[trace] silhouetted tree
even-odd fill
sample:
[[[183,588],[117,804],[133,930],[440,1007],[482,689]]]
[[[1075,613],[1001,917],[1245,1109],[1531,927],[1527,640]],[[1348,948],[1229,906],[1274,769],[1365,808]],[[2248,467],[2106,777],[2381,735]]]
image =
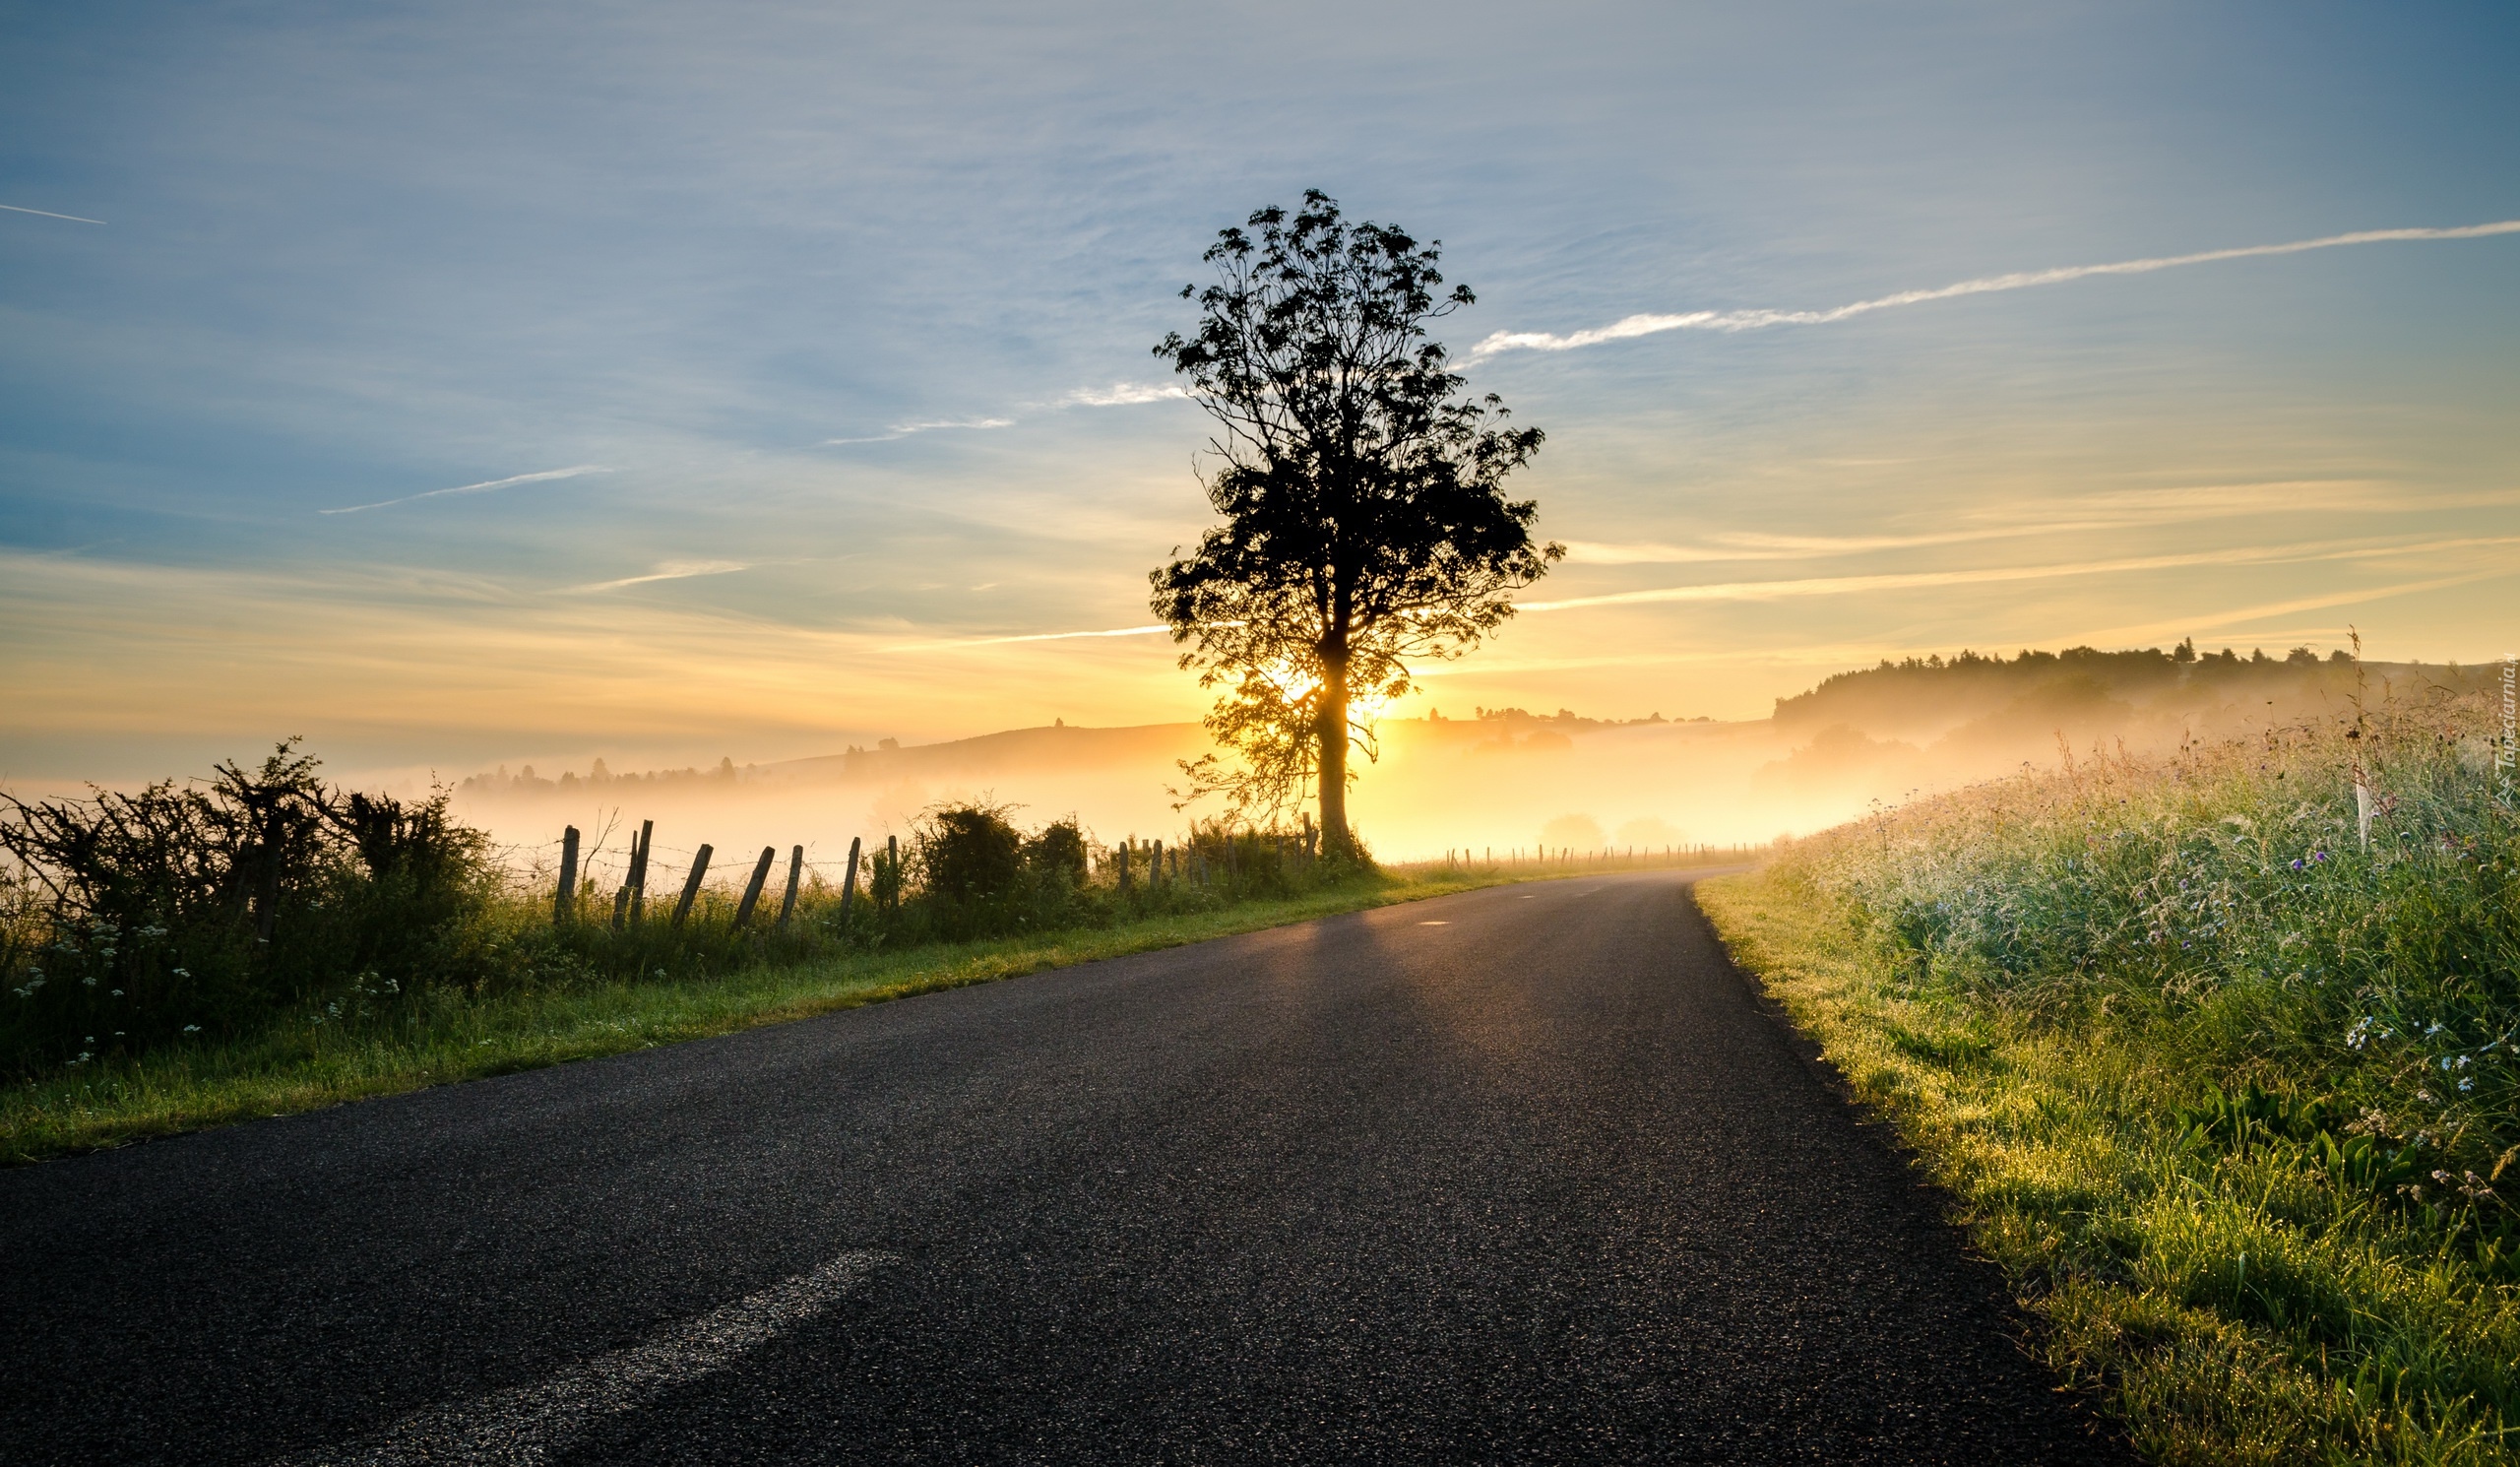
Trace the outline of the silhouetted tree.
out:
[[[1512,614],[1511,593],[1534,582],[1564,549],[1532,541],[1536,503],[1505,499],[1501,480],[1531,461],[1544,439],[1538,428],[1513,428],[1499,397],[1470,398],[1427,325],[1476,299],[1466,286],[1439,296],[1438,240],[1421,244],[1398,227],[1343,221],[1337,202],[1314,189],[1294,216],[1273,206],[1223,231],[1202,258],[1217,269],[1217,284],[1181,290],[1203,310],[1196,336],[1169,335],[1157,347],[1218,425],[1204,487],[1224,523],[1208,531],[1194,553],[1151,573],[1154,606],[1206,686],[1227,686],[1206,726],[1241,762],[1230,770],[1212,756],[1186,765],[1190,797],[1225,792],[1238,808],[1284,809],[1317,780],[1325,855],[1344,858],[1354,851],[1345,808],[1351,739],[1372,757],[1371,727],[1351,717],[1356,698],[1394,699],[1410,689],[1412,661],[1459,657]]]

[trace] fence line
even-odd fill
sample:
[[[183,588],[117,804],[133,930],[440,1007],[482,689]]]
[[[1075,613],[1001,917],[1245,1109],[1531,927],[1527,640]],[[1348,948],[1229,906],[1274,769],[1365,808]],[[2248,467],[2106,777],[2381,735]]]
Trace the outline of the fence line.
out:
[[[614,925],[636,920],[658,872],[682,873],[671,922],[680,926],[704,892],[742,890],[737,926],[749,921],[776,862],[776,847],[765,848],[744,880],[744,864],[718,865],[713,844],[657,847],[653,820],[632,831],[617,856],[599,848],[581,852],[581,833],[572,825],[555,841],[507,846],[503,855],[557,853],[559,882],[553,892],[553,922],[566,923],[579,915],[580,894],[614,888]],[[1297,832],[1256,827],[1193,828],[1187,838],[1127,836],[1087,852],[1088,880],[1103,875],[1124,891],[1140,884],[1239,885],[1249,862],[1275,862],[1283,868],[1307,870],[1319,858],[1309,817]],[[1415,874],[1444,871],[1536,875],[1686,868],[1742,863],[1769,852],[1772,846],[1692,844],[1622,847],[1457,847],[1438,858],[1385,862],[1385,868]],[[852,837],[849,857],[825,861],[808,857],[819,843],[793,845],[777,925],[785,926],[795,910],[799,890],[841,891],[846,909],[862,876],[871,883],[876,862],[899,867],[901,839],[888,835],[883,846],[864,852],[862,837]],[[554,872],[537,859],[524,873],[536,887],[553,879]],[[663,868],[653,864],[661,851],[666,860]],[[607,820],[603,836],[620,826]]]

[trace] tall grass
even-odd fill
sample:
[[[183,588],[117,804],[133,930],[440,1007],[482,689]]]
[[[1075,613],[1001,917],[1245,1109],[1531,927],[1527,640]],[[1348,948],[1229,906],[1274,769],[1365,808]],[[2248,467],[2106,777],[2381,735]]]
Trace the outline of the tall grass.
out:
[[[2520,1183],[2520,823],[2499,797],[2484,706],[2437,697],[2276,729],[2250,740],[2141,760],[2096,749],[2057,768],[1893,809],[1799,844],[1757,875],[1707,889],[1709,915],[1867,1098],[1895,1116],[2050,1326],[2046,1346],[2068,1374],[2109,1394],[2150,1455],[2170,1462],[2504,1462],[2520,1420],[2520,1231],[2505,1193]]]

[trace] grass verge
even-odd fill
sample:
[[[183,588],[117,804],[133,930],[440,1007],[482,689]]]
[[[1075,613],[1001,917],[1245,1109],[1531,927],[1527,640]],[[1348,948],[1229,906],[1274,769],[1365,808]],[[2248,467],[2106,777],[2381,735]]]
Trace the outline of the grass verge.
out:
[[[275,1028],[247,1041],[169,1047],[121,1063],[27,1081],[0,1093],[0,1162],[18,1164],[456,1081],[529,1069],[797,1019],[840,1009],[1502,883],[1511,874],[1459,869],[1392,875],[1283,899],[1135,921],[1102,928],[841,956],[789,966],[750,968],[722,977],[642,983],[563,985],[478,999],[442,989],[347,1022]]]
[[[2290,732],[2236,750],[2033,776],[1916,804],[1803,843],[1759,871],[1701,882],[1698,899],[1730,950],[1817,1043],[1861,1101],[1891,1120],[2043,1328],[2036,1345],[2070,1385],[2100,1394],[2150,1460],[2174,1464],[2511,1463],[2520,1409],[2520,1286],[2510,1210],[2495,1190],[2513,1158],[2514,861],[2520,842],[2454,720],[2432,726]]]

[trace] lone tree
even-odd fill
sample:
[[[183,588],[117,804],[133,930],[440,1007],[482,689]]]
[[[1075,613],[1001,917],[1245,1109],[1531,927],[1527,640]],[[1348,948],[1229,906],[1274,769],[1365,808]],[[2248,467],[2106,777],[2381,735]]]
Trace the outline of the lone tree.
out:
[[[1427,325],[1476,299],[1466,286],[1439,296],[1438,247],[1386,224],[1345,223],[1335,200],[1312,189],[1297,213],[1267,207],[1221,233],[1202,258],[1217,269],[1216,285],[1181,289],[1203,312],[1196,336],[1168,335],[1157,348],[1218,425],[1203,487],[1224,522],[1206,532],[1195,552],[1151,573],[1154,606],[1204,687],[1226,687],[1205,725],[1240,761],[1229,769],[1212,755],[1185,765],[1191,797],[1224,792],[1236,809],[1284,809],[1317,787],[1325,857],[1352,859],[1356,850],[1345,810],[1351,741],[1373,758],[1371,723],[1354,716],[1357,700],[1388,701],[1410,691],[1412,662],[1458,658],[1514,613],[1510,595],[1541,577],[1564,547],[1532,540],[1536,502],[1507,500],[1501,481],[1535,456],[1544,436],[1538,428],[1513,428],[1500,397],[1470,398]]]

